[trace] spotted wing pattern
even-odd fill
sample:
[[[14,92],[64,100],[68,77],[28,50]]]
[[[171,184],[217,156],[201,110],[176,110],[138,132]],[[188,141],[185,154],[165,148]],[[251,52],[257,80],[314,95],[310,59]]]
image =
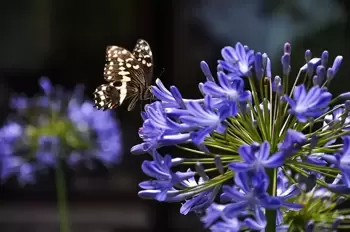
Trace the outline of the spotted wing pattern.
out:
[[[143,98],[143,93],[147,91],[152,79],[153,65],[152,56],[152,52],[149,45],[145,40],[139,39],[132,53],[124,48],[116,46],[108,46],[106,50],[106,62],[104,70],[104,79],[108,82],[97,87],[94,93],[95,107],[103,110],[115,108],[123,103],[126,98],[132,98],[128,110],[132,109],[136,101]]]
[[[150,46],[145,40],[141,39],[140,38],[137,42],[132,54],[134,55],[138,62],[140,62],[145,74],[145,80],[149,86],[150,84],[151,86],[153,71],[153,59],[152,52]]]

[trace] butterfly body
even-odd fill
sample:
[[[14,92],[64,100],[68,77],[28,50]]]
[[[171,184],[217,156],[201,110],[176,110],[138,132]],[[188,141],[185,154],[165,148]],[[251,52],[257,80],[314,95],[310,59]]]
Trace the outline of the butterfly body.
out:
[[[137,42],[133,52],[131,52],[124,48],[117,46],[107,46],[106,53],[106,62],[104,70],[104,79],[108,82],[97,87],[94,93],[95,106],[99,109],[103,110],[116,108],[121,105],[124,101],[129,100],[130,102],[128,108],[129,111],[133,109],[137,101],[150,99],[152,96],[150,88],[153,72],[153,62],[151,49],[149,45],[145,40],[139,39]]]

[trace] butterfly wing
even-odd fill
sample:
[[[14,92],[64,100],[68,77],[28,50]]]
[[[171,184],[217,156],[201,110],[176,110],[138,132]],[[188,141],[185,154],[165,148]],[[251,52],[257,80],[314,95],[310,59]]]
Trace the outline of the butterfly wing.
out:
[[[132,53],[137,60],[140,64],[141,65],[145,75],[145,85],[149,86],[152,82],[153,70],[153,57],[150,45],[144,40],[139,38]]]
[[[140,94],[143,94],[151,82],[153,69],[152,53],[149,45],[145,40],[139,39],[132,53],[126,49],[118,46],[108,46],[106,50],[106,62],[104,70],[104,79],[110,83],[103,84],[97,87],[94,93],[95,106],[99,109],[112,109],[122,104],[125,99],[130,98],[131,100],[128,109],[130,111],[139,99],[143,99]]]
[[[135,77],[135,81],[142,83],[144,82],[143,78],[144,72],[139,62],[131,52],[121,47],[115,46],[107,46],[106,53],[106,62],[104,70],[104,79],[108,82],[114,82],[116,81],[127,82],[131,81],[131,77]]]
[[[95,107],[98,109],[106,110],[107,109],[113,109],[120,105],[124,100],[127,92],[126,91],[126,82],[112,82],[98,86],[93,94],[94,94]]]

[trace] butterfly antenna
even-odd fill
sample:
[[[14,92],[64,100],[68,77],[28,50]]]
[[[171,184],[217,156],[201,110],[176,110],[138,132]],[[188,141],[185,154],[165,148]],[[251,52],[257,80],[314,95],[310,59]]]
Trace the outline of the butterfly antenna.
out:
[[[163,73],[165,72],[165,68],[163,68],[161,72],[158,76],[157,78],[160,78]]]

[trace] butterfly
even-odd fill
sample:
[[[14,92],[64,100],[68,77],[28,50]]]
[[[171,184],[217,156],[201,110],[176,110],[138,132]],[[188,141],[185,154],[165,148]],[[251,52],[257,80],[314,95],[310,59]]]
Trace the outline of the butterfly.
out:
[[[94,93],[95,108],[104,110],[113,109],[121,105],[124,101],[128,100],[129,104],[127,109],[131,112],[138,100],[147,100],[152,98],[151,90],[151,86],[153,71],[153,58],[150,46],[145,40],[139,38],[132,52],[122,47],[116,46],[107,46],[106,51],[106,63],[104,69],[104,79],[108,82],[97,87]]]

